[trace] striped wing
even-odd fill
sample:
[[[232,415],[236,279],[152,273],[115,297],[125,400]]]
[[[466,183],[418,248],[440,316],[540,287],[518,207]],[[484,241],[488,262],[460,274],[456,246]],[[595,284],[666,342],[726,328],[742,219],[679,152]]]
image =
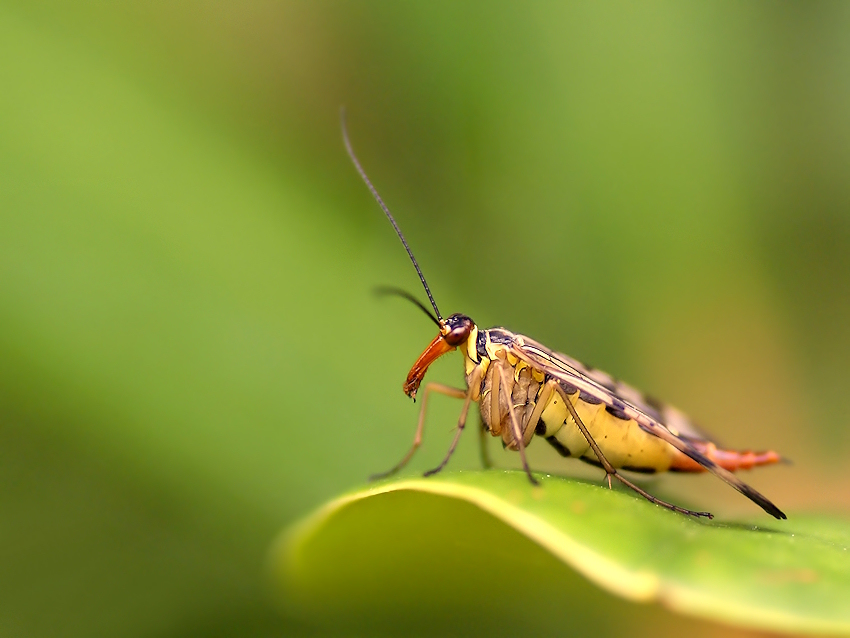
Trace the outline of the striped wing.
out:
[[[742,481],[729,471],[719,466],[700,452],[691,442],[706,442],[710,439],[693,426],[684,414],[676,409],[647,399],[642,393],[599,370],[592,370],[567,355],[553,352],[541,344],[523,335],[515,335],[511,350],[519,359],[536,368],[596,399],[612,409],[620,411],[633,420],[646,432],[663,440],[730,485],[774,517],[785,519],[785,515],[763,495]]]

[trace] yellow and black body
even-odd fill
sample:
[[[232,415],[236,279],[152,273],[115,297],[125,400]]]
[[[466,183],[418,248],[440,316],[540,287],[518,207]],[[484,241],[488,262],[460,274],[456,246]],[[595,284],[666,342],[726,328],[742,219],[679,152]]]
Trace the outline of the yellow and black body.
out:
[[[467,315],[455,314],[443,319],[423,275],[397,223],[362,168],[350,144],[343,119],[343,139],[353,163],[394,228],[418,274],[435,314],[411,295],[391,288],[390,292],[405,297],[421,308],[439,328],[436,336],[413,365],[404,384],[404,393],[415,399],[428,368],[440,356],[457,349],[463,356],[466,389],[434,383],[426,384],[413,445],[401,461],[383,476],[395,473],[407,463],[421,443],[428,396],[432,391],[464,400],[454,439],[442,463],[425,475],[436,473],[447,464],[463,431],[471,403],[478,403],[484,426],[491,435],[501,438],[506,448],[518,451],[530,481],[537,483],[528,466],[524,450],[536,436],[542,437],[566,457],[575,457],[603,467],[610,487],[612,477],[658,505],[689,515],[711,517],[710,513],[687,510],[656,498],[624,477],[618,469],[640,472],[712,472],[776,518],[786,519],[785,514],[765,497],[733,475],[733,471],[781,461],[777,452],[743,452],[721,449],[693,425],[683,413],[650,398],[601,371],[590,368],[527,337],[502,328],[480,329]]]
[[[574,457],[604,468],[608,473],[656,503],[687,514],[706,515],[671,505],[649,496],[617,473],[617,469],[646,473],[671,471],[688,472],[711,471],[777,518],[785,518],[784,514],[766,498],[733,475],[732,471],[779,462],[781,458],[775,451],[739,452],[720,448],[694,426],[681,411],[645,396],[637,390],[601,371],[593,369],[564,354],[554,352],[532,339],[501,328],[481,329],[466,315],[456,314],[443,320],[440,332],[415,363],[404,385],[405,393],[414,398],[429,366],[440,356],[455,349],[463,355],[466,390],[449,389],[437,383],[425,387],[478,403],[483,423],[492,436],[501,437],[505,448],[522,452],[536,436],[542,437],[564,457]]]

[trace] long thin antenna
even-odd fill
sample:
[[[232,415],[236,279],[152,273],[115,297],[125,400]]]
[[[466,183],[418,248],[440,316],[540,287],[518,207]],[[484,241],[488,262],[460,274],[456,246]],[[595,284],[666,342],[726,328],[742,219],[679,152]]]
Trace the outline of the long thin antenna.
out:
[[[443,319],[435,302],[429,287],[415,258],[394,218],[371,182],[361,165],[354,152],[349,139],[346,123],[346,112],[344,107],[341,107],[340,112],[341,127],[345,146],[348,153],[355,167],[377,202],[384,212],[394,228],[418,274],[420,279],[438,319],[441,323]]]
[[[441,326],[438,320],[430,311],[426,306],[411,294],[404,290],[399,288],[387,286],[383,286],[375,288],[375,293],[379,295],[389,295],[398,296],[407,299],[418,307],[440,328]]]

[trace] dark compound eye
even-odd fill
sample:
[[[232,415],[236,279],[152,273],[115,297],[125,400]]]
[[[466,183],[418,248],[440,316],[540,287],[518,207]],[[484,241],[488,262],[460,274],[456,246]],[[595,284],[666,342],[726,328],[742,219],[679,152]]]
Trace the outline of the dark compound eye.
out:
[[[468,317],[464,315],[456,314],[449,317],[446,321],[446,327],[448,331],[444,336],[445,341],[451,346],[455,347],[467,340],[474,326],[474,322]]]

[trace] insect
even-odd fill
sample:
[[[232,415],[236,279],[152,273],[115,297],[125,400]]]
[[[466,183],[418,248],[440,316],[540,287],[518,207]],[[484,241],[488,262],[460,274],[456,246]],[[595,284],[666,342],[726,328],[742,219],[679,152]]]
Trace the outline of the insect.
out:
[[[525,451],[536,435],[543,438],[565,457],[575,457],[605,469],[609,489],[613,477],[654,504],[686,515],[713,518],[709,512],[693,511],[664,501],[648,493],[619,473],[618,469],[650,473],[668,471],[691,472],[710,471],[779,520],[787,516],[767,498],[735,476],[732,471],[780,462],[781,458],[775,451],[753,452],[722,449],[692,425],[682,412],[652,399],[603,372],[587,367],[574,359],[551,350],[530,338],[501,328],[480,329],[469,316],[457,313],[443,319],[423,274],[401,230],[359,162],[350,143],[343,110],[341,120],[344,144],[353,164],[398,235],[418,275],[434,312],[411,295],[396,289],[386,290],[412,301],[438,326],[438,334],[414,363],[402,388],[414,401],[427,370],[436,359],[456,349],[463,357],[466,389],[456,388],[437,383],[425,384],[414,442],[402,460],[388,471],[372,478],[390,476],[406,465],[421,444],[428,397],[433,392],[464,400],[452,444],[439,466],[425,473],[431,476],[444,468],[452,455],[464,429],[471,403],[478,402],[483,425],[492,436],[501,438],[506,449],[518,451],[524,470],[532,484],[539,484],[528,466]]]

